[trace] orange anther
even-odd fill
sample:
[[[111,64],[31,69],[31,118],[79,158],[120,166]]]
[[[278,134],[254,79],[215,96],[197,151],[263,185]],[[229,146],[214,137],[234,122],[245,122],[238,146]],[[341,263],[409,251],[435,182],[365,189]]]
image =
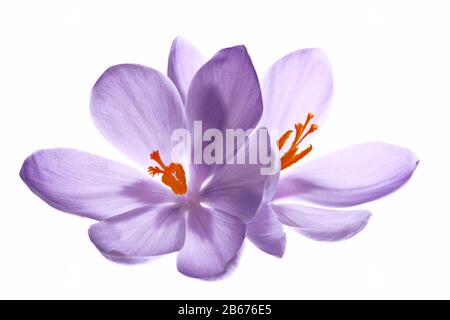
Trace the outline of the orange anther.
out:
[[[282,170],[288,167],[297,162],[306,156],[312,149],[312,145],[309,146],[297,154],[300,143],[309,135],[318,129],[317,125],[313,123],[305,133],[304,132],[310,121],[314,116],[312,113],[308,113],[307,117],[304,124],[300,123],[295,124],[295,128],[296,132],[294,139],[290,147],[284,154],[281,158],[281,168]],[[279,150],[281,150],[292,133],[292,130],[288,130],[287,132],[282,135],[278,141],[278,146]]]
[[[168,167],[165,165],[160,156],[159,151],[155,150],[150,154],[150,158],[156,162],[160,167],[154,166],[147,167],[149,174],[153,176],[157,174],[163,174],[161,179],[164,184],[170,187],[172,191],[176,194],[181,195],[187,193],[187,186],[186,181],[185,172],[181,164],[177,163],[170,163]]]
[[[292,130],[288,130],[283,134],[277,142],[279,150],[281,150],[288,139],[292,133],[293,132]]]

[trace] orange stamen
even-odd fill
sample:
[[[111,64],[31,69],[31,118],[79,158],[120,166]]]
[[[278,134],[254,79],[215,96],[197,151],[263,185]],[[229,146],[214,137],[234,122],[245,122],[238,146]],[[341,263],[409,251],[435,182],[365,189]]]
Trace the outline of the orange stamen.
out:
[[[293,131],[291,130],[289,130],[283,134],[277,142],[279,150],[281,150],[288,139],[292,133]]]
[[[308,113],[307,117],[304,124],[300,123],[295,124],[295,128],[296,132],[294,139],[290,147],[284,154],[281,158],[281,170],[285,169],[303,158],[312,151],[312,145],[310,145],[302,151],[298,153],[298,148],[302,141],[309,135],[318,129],[317,125],[313,123],[305,133],[304,132],[310,121],[314,116],[312,113]],[[283,134],[278,141],[278,146],[279,150],[281,150],[293,131],[289,130]]]
[[[282,158],[281,160],[281,164],[282,170],[287,168],[293,164],[297,162],[303,158],[312,151],[312,145],[309,145],[309,146],[298,154],[296,154],[290,158]]]
[[[186,181],[185,172],[181,164],[177,163],[170,163],[168,167],[165,165],[160,156],[159,151],[155,150],[150,154],[150,158],[157,163],[161,167],[153,166],[148,167],[149,174],[153,176],[157,174],[163,174],[161,179],[164,184],[170,187],[172,191],[176,194],[181,195],[187,193],[187,186]]]

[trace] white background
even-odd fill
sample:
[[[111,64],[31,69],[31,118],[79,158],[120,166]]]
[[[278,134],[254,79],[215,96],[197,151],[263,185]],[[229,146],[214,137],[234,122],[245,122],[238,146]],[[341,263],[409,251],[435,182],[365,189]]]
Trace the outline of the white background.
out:
[[[450,298],[450,242],[449,182],[450,156],[448,152],[450,48],[448,32],[450,25],[448,1],[291,1],[190,1],[2,1],[0,5],[0,131],[1,146],[0,277],[0,298],[179,298],[183,299],[228,298]],[[238,268],[231,276],[221,281],[207,282],[187,278],[176,271],[176,254],[171,254],[144,265],[128,266],[115,264],[103,258],[89,241],[87,231],[91,221],[59,212],[48,206],[29,191],[18,175],[23,159],[36,149],[55,147],[74,147],[128,163],[126,159],[109,145],[97,132],[90,118],[88,103],[91,87],[103,71],[111,65],[128,62],[145,64],[165,72],[170,42],[179,35],[189,38],[209,57],[222,47],[245,43],[260,75],[274,61],[293,50],[308,47],[320,47],[326,50],[333,65],[335,81],[335,96],[332,110],[325,126],[318,132],[312,158],[347,145],[370,140],[380,140],[405,146],[416,152],[421,162],[411,181],[401,190],[387,198],[365,205],[374,215],[364,232],[347,241],[336,243],[315,242],[289,230],[287,250],[284,259],[276,259],[257,250],[251,243],[247,243]]]

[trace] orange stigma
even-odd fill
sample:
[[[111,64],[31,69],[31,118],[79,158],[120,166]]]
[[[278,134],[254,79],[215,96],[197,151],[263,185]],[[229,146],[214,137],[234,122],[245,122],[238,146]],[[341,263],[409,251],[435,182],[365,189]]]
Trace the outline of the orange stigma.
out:
[[[313,123],[305,133],[305,128],[307,128],[310,121],[314,116],[312,113],[308,113],[307,117],[304,124],[300,123],[295,124],[295,136],[290,147],[284,154],[281,158],[281,170],[285,169],[297,162],[303,158],[312,151],[312,145],[310,145],[303,150],[298,152],[299,145],[307,136],[317,130],[318,126]],[[280,137],[277,143],[280,151],[282,149],[293,132],[293,130],[288,130]]]
[[[176,194],[181,195],[187,193],[187,186],[186,181],[185,172],[181,164],[177,163],[170,163],[168,167],[164,164],[160,156],[159,151],[155,150],[150,154],[150,158],[157,163],[161,167],[153,166],[149,166],[148,169],[149,174],[153,177],[156,174],[163,174],[161,179],[164,184],[170,187],[172,191]]]

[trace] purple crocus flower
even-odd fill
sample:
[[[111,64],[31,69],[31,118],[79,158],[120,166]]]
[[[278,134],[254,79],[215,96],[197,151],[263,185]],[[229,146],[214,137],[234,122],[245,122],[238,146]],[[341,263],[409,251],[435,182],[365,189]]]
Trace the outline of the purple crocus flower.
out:
[[[263,114],[259,125],[278,130],[282,133],[278,142],[281,158],[281,172],[278,185],[272,184],[255,218],[247,224],[247,237],[260,249],[270,254],[281,257],[285,249],[286,239],[282,224],[293,228],[305,236],[319,241],[334,241],[348,239],[363,229],[367,224],[371,214],[368,210],[356,208],[345,210],[340,209],[358,205],[380,198],[393,192],[405,184],[412,175],[419,161],[416,155],[405,148],[381,142],[372,142],[351,146],[318,159],[307,162],[300,161],[312,151],[312,147],[309,143],[315,132],[322,124],[329,108],[333,92],[333,85],[331,68],[325,53],[319,49],[306,49],[293,52],[280,59],[268,70],[261,84],[264,106]],[[173,43],[171,57],[171,70],[176,71],[169,74],[177,85],[180,92],[185,92],[190,79],[202,62],[201,55],[190,43],[182,39],[177,39]]]
[[[246,49],[242,46],[220,50],[212,59],[205,63],[179,44],[171,52],[169,75],[174,82],[156,70],[144,66],[127,64],[114,66],[106,70],[93,87],[91,99],[91,113],[97,128],[113,145],[143,168],[139,170],[86,152],[70,149],[39,150],[26,159],[20,172],[22,179],[34,193],[56,209],[100,221],[89,227],[89,238],[107,259],[125,263],[141,262],[155,256],[178,251],[177,266],[180,273],[197,278],[211,278],[223,275],[237,256],[246,234],[246,223],[254,217],[262,201],[266,185],[272,179],[259,173],[261,165],[216,165],[171,163],[171,149],[176,144],[170,140],[174,129],[185,128],[192,130],[194,121],[201,121],[206,128],[248,129],[256,126],[262,114],[262,101],[258,78]],[[162,176],[162,182],[148,174]],[[182,60],[189,54],[189,61]]]

